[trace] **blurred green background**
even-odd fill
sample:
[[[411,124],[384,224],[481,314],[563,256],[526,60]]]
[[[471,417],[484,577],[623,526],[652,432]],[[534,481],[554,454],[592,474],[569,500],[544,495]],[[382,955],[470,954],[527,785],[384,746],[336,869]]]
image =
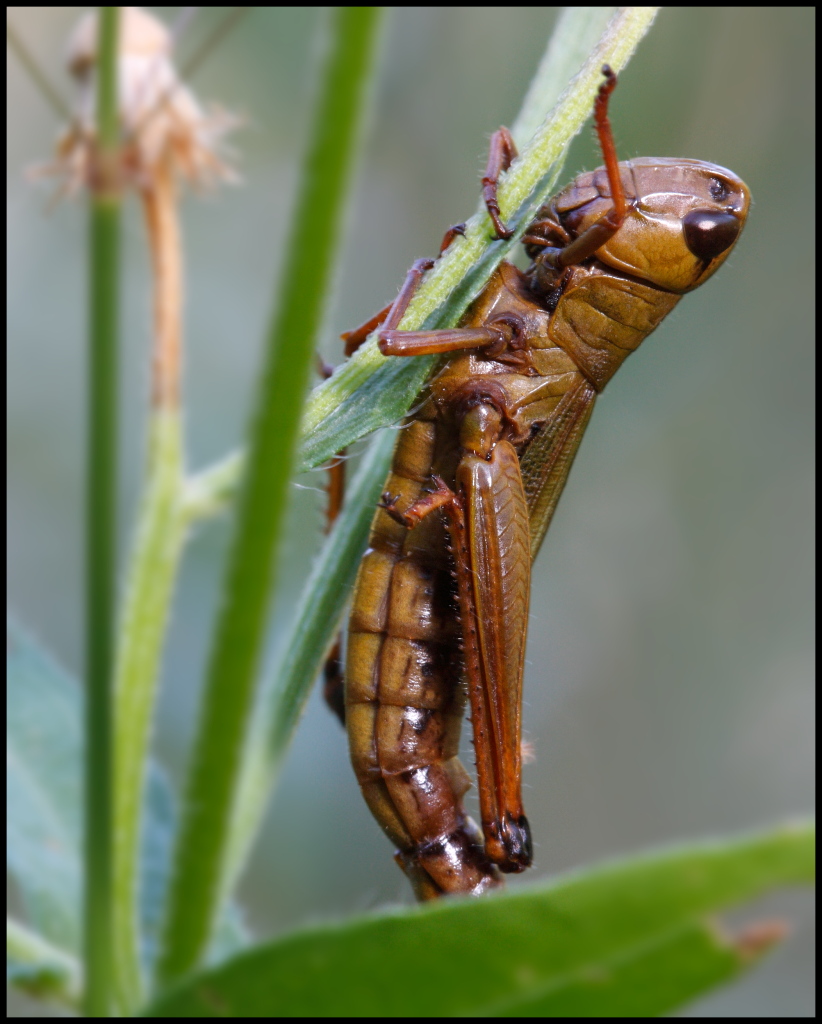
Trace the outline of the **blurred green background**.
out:
[[[655,844],[755,827],[811,808],[813,797],[813,375],[814,8],[684,8],[665,9],[624,74],[611,107],[619,154],[698,157],[730,167],[746,180],[755,198],[748,226],[729,264],[700,291],[687,298],[611,384],[599,404],[535,571],[524,726],[537,758],[526,769],[525,800],[537,843],[536,868],[524,881]],[[334,363],[341,358],[337,336],[391,299],[412,259],[434,253],[445,226],[474,212],[489,133],[513,119],[556,17],[557,8],[410,8],[392,9],[324,353]],[[81,202],[48,206],[49,188],[27,184],[25,168],[49,156],[58,122],[12,56],[8,69],[9,597],[16,614],[76,673],[80,669],[82,441],[84,389],[85,212]],[[320,9],[253,7],[195,77],[197,93],[244,115],[234,139],[243,184],[185,203],[188,442],[191,466],[200,467],[240,444],[292,200],[311,96]],[[300,922],[410,898],[388,844],[368,813],[350,771],[342,732],[315,694],[298,732],[242,891],[250,924],[263,936]],[[226,520],[203,527],[188,548],[165,665],[156,749],[174,775],[185,763],[228,533]],[[781,894],[743,917],[785,915],[796,932],[752,977],[690,1010],[688,1016],[812,1016],[811,898]],[[142,224],[131,202],[125,230],[123,549],[127,547],[143,457],[149,287]],[[319,542],[323,477],[312,473],[294,485],[282,592],[272,618],[272,654]],[[9,8],[9,17],[52,79],[71,97],[63,66],[63,42],[83,8]],[[562,180],[600,162],[588,130],[574,144]],[[185,55],[225,10],[206,8],[181,43]],[[169,22],[179,8],[151,8]]]

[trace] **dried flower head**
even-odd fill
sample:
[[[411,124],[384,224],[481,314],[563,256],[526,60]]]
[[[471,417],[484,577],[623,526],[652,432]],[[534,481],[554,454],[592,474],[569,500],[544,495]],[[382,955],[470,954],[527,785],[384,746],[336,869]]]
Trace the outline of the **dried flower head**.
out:
[[[225,134],[239,122],[235,116],[217,107],[204,111],[190,89],[182,83],[172,60],[172,40],[164,25],[141,8],[121,7],[118,72],[119,110],[123,138],[120,159],[120,183],[144,189],[150,186],[161,165],[194,186],[210,186],[222,180],[236,180],[236,175],[223,159],[221,149]],[[97,37],[97,13],[92,11],[82,18],[68,42],[67,67],[81,87],[74,122],[58,139],[56,160],[40,172],[62,177],[65,191],[72,194],[84,185],[93,186],[92,171],[94,164]]]

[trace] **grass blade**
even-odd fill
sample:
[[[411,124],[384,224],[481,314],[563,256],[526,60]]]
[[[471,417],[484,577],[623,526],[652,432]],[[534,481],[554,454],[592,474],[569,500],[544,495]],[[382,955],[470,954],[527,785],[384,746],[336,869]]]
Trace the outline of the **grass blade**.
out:
[[[601,68],[606,62],[619,73],[652,23],[658,8],[619,8],[601,32],[598,42],[580,68],[578,49],[552,47],[558,63],[552,79],[570,83],[551,110],[556,96],[532,89],[517,121],[527,131],[534,122],[542,124],[500,182],[499,199],[504,220],[515,232],[508,241],[493,236],[484,206],[467,222],[465,237],[455,243],[427,275],[399,327],[406,330],[429,330],[453,326],[502,260],[514,249],[537,208],[553,191],[568,145],[590,116],[595,94],[602,80]],[[380,355],[375,334],[328,380],[313,390],[304,412],[300,470],[321,465],[335,453],[371,431],[397,421],[408,410],[435,361],[433,356],[393,359]],[[591,23],[602,25],[603,8],[572,8],[561,25],[564,37],[592,37]],[[538,75],[545,77],[544,61]]]
[[[379,8],[336,8],[331,15],[331,46],[324,68],[309,149],[295,211],[288,257],[281,281],[278,309],[268,334],[266,361],[250,434],[249,455],[226,574],[222,606],[213,641],[201,714],[186,788],[159,977],[167,982],[190,970],[204,952],[219,909],[233,803],[268,610],[275,547],[285,509],[303,398],[309,377],[317,332],[322,322],[362,115],[379,23]]]

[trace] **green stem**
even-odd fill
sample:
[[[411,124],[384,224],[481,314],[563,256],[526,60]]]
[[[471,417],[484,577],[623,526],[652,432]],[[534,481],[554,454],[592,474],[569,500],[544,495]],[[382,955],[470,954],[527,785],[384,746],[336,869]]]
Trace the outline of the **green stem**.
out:
[[[117,383],[117,351],[120,200],[117,192],[116,169],[118,138],[117,61],[119,7],[103,7],[99,16],[97,118],[97,172],[90,213],[90,311],[89,412],[87,435],[86,552],[86,709],[84,895],[85,1014],[90,1017],[106,1017],[110,1013],[112,829],[111,687],[116,587]]]
[[[185,524],[181,500],[182,454],[180,409],[161,407],[152,411],[149,441],[148,474],[138,515],[134,547],[128,569],[115,676],[115,787],[114,802],[115,845],[113,901],[114,944],[114,970],[119,1008],[124,1015],[132,1015],[143,1001],[139,941],[139,863],[149,742],[164,642],[176,577],[184,542]]]
[[[236,451],[203,470],[187,478],[183,496],[183,513],[188,523],[192,524],[215,515],[226,509],[236,496],[245,467],[245,457],[243,452]]]
[[[152,409],[149,424],[147,475],[139,510],[135,545],[128,568],[126,598],[120,633],[115,684],[115,763],[114,962],[118,1008],[123,1015],[132,1015],[142,1001],[139,874],[144,797],[152,719],[173,590],[183,544],[185,525],[181,507],[183,453],[180,406],[182,255],[174,171],[169,160],[160,160],[151,168],[151,177],[141,192],[153,269]]]
[[[311,369],[315,340],[325,310],[344,206],[364,110],[364,97],[375,51],[380,8],[345,7],[332,10],[331,50],[326,60],[306,164],[296,205],[288,258],[281,281],[279,306],[268,335],[266,362],[251,430],[248,464],[239,503],[233,544],[227,567],[222,606],[214,636],[203,702],[185,794],[159,969],[161,981],[170,982],[193,968],[204,953],[220,906],[233,805],[269,604],[276,542],[284,515],[302,404]]]

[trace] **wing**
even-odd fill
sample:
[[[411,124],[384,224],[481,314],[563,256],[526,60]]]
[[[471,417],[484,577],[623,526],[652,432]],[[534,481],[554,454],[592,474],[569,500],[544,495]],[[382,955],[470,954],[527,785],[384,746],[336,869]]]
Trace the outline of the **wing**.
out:
[[[535,558],[549,526],[575,456],[593,409],[596,391],[588,381],[584,379],[568,391],[542,429],[530,443],[520,462],[520,471],[530,519],[531,557]]]
[[[497,443],[489,460],[466,454],[457,470],[457,490],[464,517],[462,551],[455,551],[463,627],[465,664],[471,708],[482,822],[487,854],[504,872],[521,871],[531,863],[530,835],[521,800],[521,722],[522,682],[530,589],[530,567],[531,561],[528,510],[516,451],[508,441]]]

